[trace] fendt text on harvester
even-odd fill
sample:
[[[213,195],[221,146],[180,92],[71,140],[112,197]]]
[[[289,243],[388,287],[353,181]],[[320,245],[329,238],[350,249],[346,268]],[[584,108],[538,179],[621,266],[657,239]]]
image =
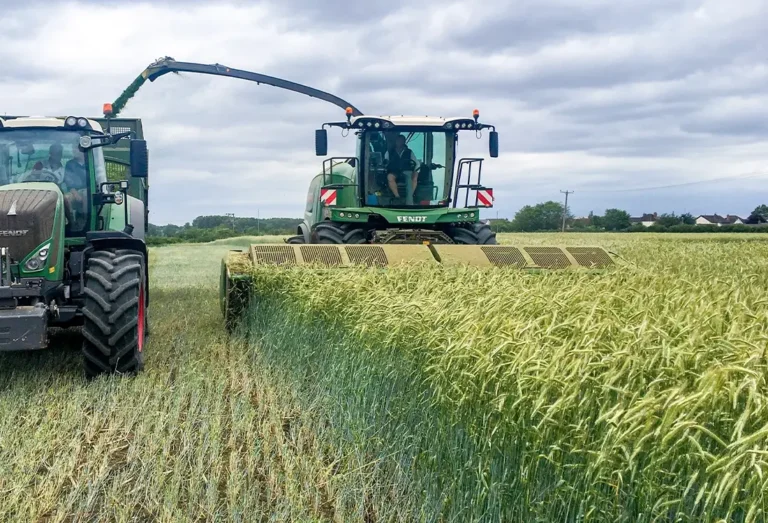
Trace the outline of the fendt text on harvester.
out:
[[[370,116],[340,97],[290,81],[216,64],[209,65],[177,61],[167,57],[150,64],[113,104],[119,111],[148,78],[151,82],[166,74],[186,72],[229,77],[275,86],[329,102],[345,110],[345,120],[325,123],[315,133],[315,149],[318,156],[327,156],[328,128],[339,128],[344,136],[353,133],[356,137],[356,156],[326,158],[320,173],[312,179],[307,196],[304,219],[294,235],[281,244],[254,244],[247,253],[232,251],[222,260],[221,283],[221,306],[229,326],[235,321],[249,294],[246,266],[264,264],[346,267],[353,265],[381,267],[413,261],[445,265],[465,264],[484,267],[511,267],[536,270],[576,267],[604,268],[615,263],[606,251],[598,247],[557,247],[497,245],[495,233],[480,218],[480,210],[494,205],[493,189],[482,184],[483,158],[456,158],[460,133],[474,133],[479,137],[488,130],[489,155],[494,159],[499,153],[498,134],[494,126],[481,121],[478,109],[468,116],[450,117]]]
[[[104,373],[132,373],[142,369],[149,297],[146,247],[148,154],[146,142],[141,138],[141,122],[132,118],[114,121],[120,127],[110,129],[109,120],[74,116],[58,117],[4,116],[0,124],[0,351],[41,350],[49,345],[48,328],[82,326],[83,341],[82,350],[85,373],[89,378]],[[109,117],[109,103],[104,107]]]

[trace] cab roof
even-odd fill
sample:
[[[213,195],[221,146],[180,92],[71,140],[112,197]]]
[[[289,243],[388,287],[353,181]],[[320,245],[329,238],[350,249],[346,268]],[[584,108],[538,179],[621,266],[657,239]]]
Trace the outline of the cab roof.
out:
[[[59,128],[65,128],[65,119],[56,117],[34,116],[25,116],[27,117],[0,118],[0,126],[4,128],[32,128],[36,127]],[[94,119],[86,118],[92,130],[98,132],[103,133],[103,127]]]
[[[421,116],[411,116],[405,115],[393,116],[383,115],[379,116],[369,115],[364,115],[351,118],[351,123],[354,127],[354,123],[359,120],[374,119],[389,121],[395,126],[427,126],[442,127],[449,121],[463,120],[472,119],[467,117],[443,117]]]

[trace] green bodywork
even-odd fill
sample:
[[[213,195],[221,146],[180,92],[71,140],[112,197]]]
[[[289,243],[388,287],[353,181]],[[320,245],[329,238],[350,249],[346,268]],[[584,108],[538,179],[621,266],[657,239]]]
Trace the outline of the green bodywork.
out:
[[[86,242],[85,231],[122,231],[126,226],[126,212],[130,217],[132,207],[143,202],[146,211],[148,195],[148,179],[130,178],[129,138],[125,138],[115,144],[101,147],[108,181],[130,180],[128,195],[121,204],[105,204],[99,208],[89,203],[87,224],[83,230],[73,235],[67,231],[63,195],[59,186],[54,183],[42,182],[28,182],[8,184],[0,186],[0,191],[10,191],[22,189],[34,189],[52,191],[58,193],[52,236],[41,243],[18,264],[18,277],[39,277],[49,281],[61,281],[64,277],[64,255],[65,247],[83,246]],[[131,119],[124,118],[111,120],[112,133],[118,133],[130,130],[135,132],[134,138],[143,139],[143,131],[140,119]],[[94,149],[86,151],[88,170],[88,193],[90,197],[99,191],[95,166],[98,160]],[[51,247],[47,260],[39,270],[31,271],[25,269],[26,262],[48,243]],[[43,151],[37,156],[30,156],[29,161],[41,160],[45,158]],[[106,119],[90,118],[100,122],[106,133]]]
[[[119,140],[116,144],[103,147],[108,181],[116,181],[130,179],[130,137]],[[111,131],[112,135],[127,131],[134,131],[133,139],[144,139],[142,121],[136,118],[113,118],[108,121],[106,118],[92,118],[101,125],[105,132]],[[149,181],[148,179],[133,179],[129,187],[128,195],[146,202],[148,197]]]
[[[38,245],[18,263],[18,277],[34,277],[43,278],[49,281],[60,281],[62,277],[64,262],[65,231],[64,222],[64,201],[62,193],[56,184],[39,182],[29,182],[21,184],[12,184],[0,187],[0,191],[6,191],[24,189],[54,191],[58,194],[52,231],[52,236]],[[37,271],[31,271],[25,269],[25,264],[45,246],[49,246],[49,252],[47,260]]]
[[[480,220],[478,207],[457,208],[449,207],[410,208],[359,206],[358,187],[354,180],[356,175],[354,167],[347,163],[340,163],[332,166],[331,172],[317,174],[310,184],[304,221],[309,229],[323,220],[330,220],[335,222],[368,223],[371,216],[375,215],[379,220],[383,220],[395,228],[399,226],[432,226],[440,224],[474,223]],[[327,186],[338,187],[336,205],[326,207],[321,200],[320,191]]]

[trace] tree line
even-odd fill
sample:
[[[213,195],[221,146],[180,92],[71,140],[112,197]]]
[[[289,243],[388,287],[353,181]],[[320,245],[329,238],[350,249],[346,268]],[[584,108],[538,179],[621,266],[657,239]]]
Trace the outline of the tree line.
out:
[[[528,232],[561,230],[564,217],[567,230],[584,232],[595,231],[660,232],[768,232],[768,227],[752,227],[755,225],[768,223],[768,205],[758,206],[746,220],[747,225],[696,225],[696,218],[690,213],[679,214],[665,213],[657,216],[654,224],[649,226],[638,223],[632,223],[630,215],[627,211],[614,208],[606,210],[602,216],[590,212],[588,217],[576,219],[570,212],[566,213],[563,204],[552,200],[534,205],[526,205],[517,212],[512,220],[504,219],[491,220],[492,229],[497,232]]]
[[[201,243],[238,236],[281,235],[294,235],[302,219],[298,218],[269,218],[233,217],[221,215],[213,215],[211,216],[198,216],[191,223],[187,222],[183,225],[170,224],[166,225],[149,224],[146,241],[150,245],[160,245],[176,243]]]
[[[202,243],[239,236],[279,235],[286,236],[295,234],[302,218],[269,218],[235,217],[220,215],[197,216],[191,223],[161,225],[149,224],[146,241],[150,245],[160,245],[178,243]],[[658,215],[655,224],[647,227],[630,221],[630,214],[622,209],[606,209],[603,215],[590,213],[588,217],[576,219],[570,212],[565,215],[567,230],[585,232],[595,231],[665,232],[768,232],[768,227],[754,227],[750,225],[695,225],[695,217],[688,213],[678,215],[674,213]],[[554,200],[534,205],[526,205],[517,212],[512,220],[504,219],[491,220],[492,229],[497,232],[520,232],[557,231],[562,228],[564,205]],[[768,223],[768,205],[760,205],[748,217],[746,222],[753,225]]]

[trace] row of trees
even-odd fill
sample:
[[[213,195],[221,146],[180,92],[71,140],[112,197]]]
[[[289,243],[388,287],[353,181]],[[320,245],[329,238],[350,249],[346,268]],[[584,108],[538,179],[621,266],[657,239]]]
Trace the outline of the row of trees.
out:
[[[695,230],[699,232],[706,232],[712,230],[755,230],[747,226],[740,227],[735,225],[719,227],[697,226],[695,217],[689,213],[678,215],[674,213],[665,213],[656,217],[655,224],[648,227],[641,224],[631,222],[629,213],[622,209],[609,209],[601,216],[591,212],[587,218],[576,219],[569,213],[565,215],[566,227],[571,230],[584,231],[640,231],[659,232],[668,231],[673,232]],[[563,204],[553,201],[532,205],[526,205],[517,212],[513,220],[491,220],[492,228],[498,232],[519,232],[552,231],[561,229],[565,210]],[[747,217],[747,223],[752,224],[768,223],[768,205],[760,205]]]
[[[149,224],[147,242],[151,245],[158,245],[187,242],[198,243],[245,235],[251,236],[264,235],[294,235],[302,219],[295,218],[262,218],[236,217],[213,215],[215,216],[200,216],[182,226],[171,224],[159,226],[160,225]]]
[[[221,215],[198,216],[182,226],[171,224],[162,226],[150,224],[147,241],[150,245],[190,242],[206,242],[243,235],[294,235],[302,220],[298,218],[270,218],[234,217]],[[753,227],[736,225],[726,226],[696,226],[694,216],[688,213],[679,215],[672,213],[658,216],[655,224],[649,227],[631,223],[629,213],[620,209],[607,209],[603,215],[590,214],[587,218],[576,219],[570,214],[565,216],[568,229],[576,231],[684,232],[741,231],[755,231]],[[561,230],[565,206],[558,202],[549,201],[531,206],[525,206],[516,213],[513,220],[492,220],[492,228],[498,232],[528,232]],[[768,223],[768,205],[761,205],[755,209],[747,220],[751,224]]]

